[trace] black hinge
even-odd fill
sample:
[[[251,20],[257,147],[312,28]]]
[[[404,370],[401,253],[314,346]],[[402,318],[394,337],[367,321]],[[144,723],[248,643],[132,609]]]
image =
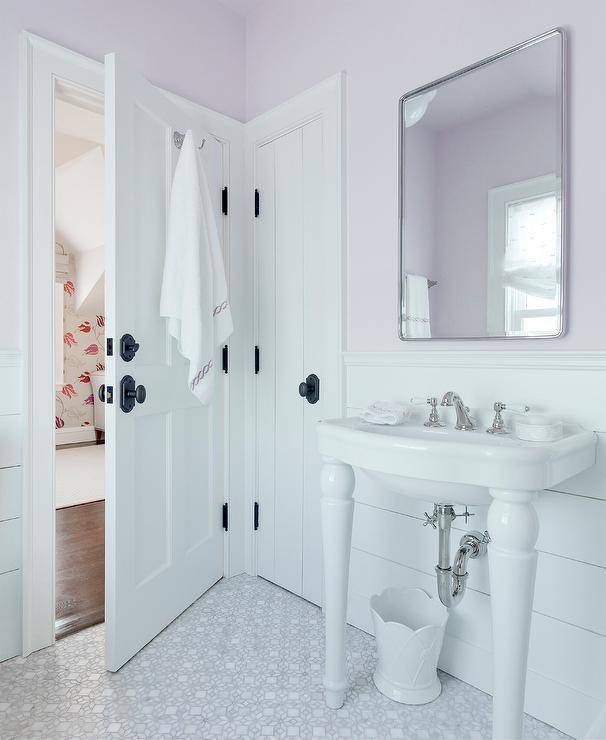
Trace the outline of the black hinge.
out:
[[[260,211],[260,198],[258,189],[255,189],[254,194],[254,216],[258,218]]]
[[[253,527],[256,532],[259,528],[259,503],[255,501],[254,503],[253,514]]]
[[[228,529],[229,520],[228,509],[228,503],[224,503],[222,507],[222,526],[223,528],[227,533]]]
[[[228,189],[226,185],[222,190],[221,206],[223,215],[228,215]]]
[[[228,372],[228,354],[229,352],[228,345],[224,345],[222,349],[222,368],[223,372],[227,374]]]
[[[113,338],[107,338],[106,343],[106,356],[113,356]]]
[[[254,368],[255,374],[258,374],[260,370],[260,351],[258,346],[255,346],[254,355]]]

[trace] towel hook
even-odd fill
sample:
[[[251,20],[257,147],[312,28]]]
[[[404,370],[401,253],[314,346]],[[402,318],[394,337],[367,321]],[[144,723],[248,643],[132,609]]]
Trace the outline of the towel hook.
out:
[[[185,135],[178,131],[173,132],[173,140],[176,147],[181,150]],[[207,138],[203,138],[201,145],[197,148],[201,150],[204,146]]]

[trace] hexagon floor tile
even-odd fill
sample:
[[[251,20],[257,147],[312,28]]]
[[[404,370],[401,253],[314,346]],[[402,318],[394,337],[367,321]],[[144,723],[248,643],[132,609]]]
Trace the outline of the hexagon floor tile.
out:
[[[324,705],[322,686],[323,618],[320,609],[264,580],[240,575],[215,585],[116,674],[104,672],[103,625],[86,629],[26,658],[15,658],[0,665],[0,738],[191,738],[240,740],[246,738],[338,738],[386,740],[482,740],[490,737],[491,715],[490,697],[449,675],[441,674],[443,690],[437,701],[423,706],[402,706],[382,696],[374,687],[371,677],[375,659],[374,638],[359,630],[348,627],[348,657],[351,688],[344,708],[335,712]],[[525,717],[525,737],[540,740],[561,740],[567,736],[532,718]]]

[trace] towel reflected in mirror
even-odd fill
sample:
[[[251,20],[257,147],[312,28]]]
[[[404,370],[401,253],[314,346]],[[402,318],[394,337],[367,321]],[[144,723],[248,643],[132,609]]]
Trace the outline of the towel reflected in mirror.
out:
[[[429,299],[429,282],[426,276],[407,274],[405,280],[403,323],[403,334],[408,338],[431,338],[431,333]]]

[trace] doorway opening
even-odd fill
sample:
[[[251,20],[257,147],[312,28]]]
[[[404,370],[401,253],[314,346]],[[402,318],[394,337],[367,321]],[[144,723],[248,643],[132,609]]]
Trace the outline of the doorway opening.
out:
[[[55,273],[54,277],[55,391],[55,636],[59,638],[104,621],[105,456],[104,383],[105,357],[104,165],[104,99],[98,92],[55,80],[53,124]]]

